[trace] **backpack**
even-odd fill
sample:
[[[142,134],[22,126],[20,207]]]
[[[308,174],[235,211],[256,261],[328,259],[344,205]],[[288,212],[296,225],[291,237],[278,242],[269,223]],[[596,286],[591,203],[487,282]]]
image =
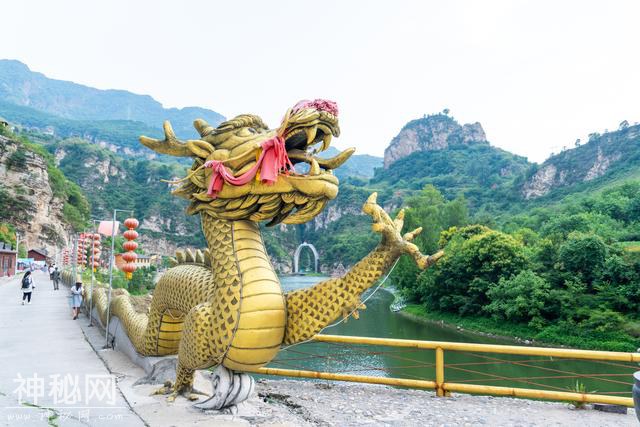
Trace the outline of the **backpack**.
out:
[[[24,276],[22,280],[22,289],[26,289],[30,287],[29,278],[31,276]]]

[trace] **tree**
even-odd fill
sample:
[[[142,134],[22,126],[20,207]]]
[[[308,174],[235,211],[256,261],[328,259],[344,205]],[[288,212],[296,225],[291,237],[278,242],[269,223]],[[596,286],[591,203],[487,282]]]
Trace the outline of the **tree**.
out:
[[[629,122],[627,120],[623,120],[619,125],[619,130],[623,130],[629,127]]]
[[[591,291],[593,282],[601,275],[604,267],[607,254],[607,247],[600,237],[596,235],[591,235],[575,234],[570,236],[565,243],[561,245],[559,252],[559,259],[563,270],[576,277],[580,277],[587,285]]]
[[[508,278],[524,269],[529,267],[529,263],[525,256],[523,245],[507,234],[498,231],[490,230],[483,233],[475,235],[465,240],[460,235],[454,236],[444,249],[445,255],[433,268],[422,274],[419,280],[423,293],[421,300],[428,305],[443,311],[453,311],[463,315],[480,313],[483,307],[489,303],[487,293],[492,283],[498,283],[501,278]]]
[[[407,198],[405,213],[405,230],[411,230],[421,226],[423,229],[422,233],[415,238],[414,243],[420,248],[423,253],[433,253],[439,249],[438,242],[441,231],[452,226],[462,226],[468,223],[468,212],[467,203],[462,195],[451,201],[446,201],[440,192],[432,185],[426,185],[418,195]],[[413,261],[407,257],[401,257],[390,279],[401,289],[405,289],[409,298],[420,300],[419,295],[415,294],[416,280],[420,272]]]
[[[486,294],[491,302],[485,307],[485,311],[491,314],[494,318],[526,323],[535,327],[542,327],[546,320],[544,315],[550,296],[550,286],[545,280],[530,270],[524,270],[508,279],[501,278],[497,284],[492,284]]]

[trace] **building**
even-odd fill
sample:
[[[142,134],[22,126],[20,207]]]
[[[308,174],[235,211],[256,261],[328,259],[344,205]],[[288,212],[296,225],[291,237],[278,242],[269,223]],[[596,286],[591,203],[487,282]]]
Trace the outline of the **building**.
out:
[[[137,259],[135,263],[137,268],[147,268],[151,266],[152,257],[145,255],[137,254]],[[122,270],[122,266],[126,263],[122,257],[122,254],[115,254],[115,267]]]
[[[9,276],[14,276],[16,271],[17,255],[17,251],[13,250],[12,246],[8,243],[0,242],[0,277]]]
[[[30,249],[28,252],[28,258],[32,258],[35,262],[42,261],[48,263],[49,261],[48,253],[46,249]]]

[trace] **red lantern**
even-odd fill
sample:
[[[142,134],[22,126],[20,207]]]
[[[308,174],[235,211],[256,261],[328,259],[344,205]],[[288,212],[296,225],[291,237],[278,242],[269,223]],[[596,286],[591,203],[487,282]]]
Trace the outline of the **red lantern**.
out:
[[[122,271],[124,271],[126,279],[131,279],[133,273],[137,267],[135,263],[137,259],[137,254],[133,251],[138,247],[137,243],[133,241],[139,236],[135,229],[139,224],[138,220],[134,218],[127,218],[124,222],[125,227],[129,229],[123,233],[123,237],[128,241],[123,244],[123,248],[127,251],[122,256],[123,260],[127,263],[122,266]]]
[[[126,231],[123,234],[124,238],[128,240],[135,240],[139,236],[137,232],[134,230],[131,229]]]
[[[138,220],[134,218],[127,218],[124,222],[124,226],[128,229],[132,230],[137,228],[139,224]]]
[[[123,254],[122,255],[122,259],[129,263],[135,262],[137,259],[137,254],[134,252],[130,251]]]
[[[132,277],[132,273],[136,270],[137,266],[133,263],[127,263],[122,266],[122,271],[124,271],[126,276],[128,280],[129,279]]]
[[[123,249],[127,251],[135,251],[136,248],[137,250],[138,244],[134,241],[128,241],[123,243]]]

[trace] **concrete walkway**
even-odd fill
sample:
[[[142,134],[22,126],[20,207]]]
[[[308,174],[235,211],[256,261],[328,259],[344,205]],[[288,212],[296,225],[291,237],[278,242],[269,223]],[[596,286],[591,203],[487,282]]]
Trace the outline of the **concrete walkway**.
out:
[[[120,391],[115,377],[111,375],[105,365],[85,339],[80,325],[89,321],[84,315],[74,322],[67,302],[68,288],[62,285],[55,292],[47,274],[40,272],[33,272],[35,287],[30,305],[20,305],[22,294],[20,284],[21,276],[0,282],[0,299],[2,306],[0,313],[0,426],[38,426],[42,425],[73,426],[81,425],[102,426],[141,426],[146,425],[132,410]]]

